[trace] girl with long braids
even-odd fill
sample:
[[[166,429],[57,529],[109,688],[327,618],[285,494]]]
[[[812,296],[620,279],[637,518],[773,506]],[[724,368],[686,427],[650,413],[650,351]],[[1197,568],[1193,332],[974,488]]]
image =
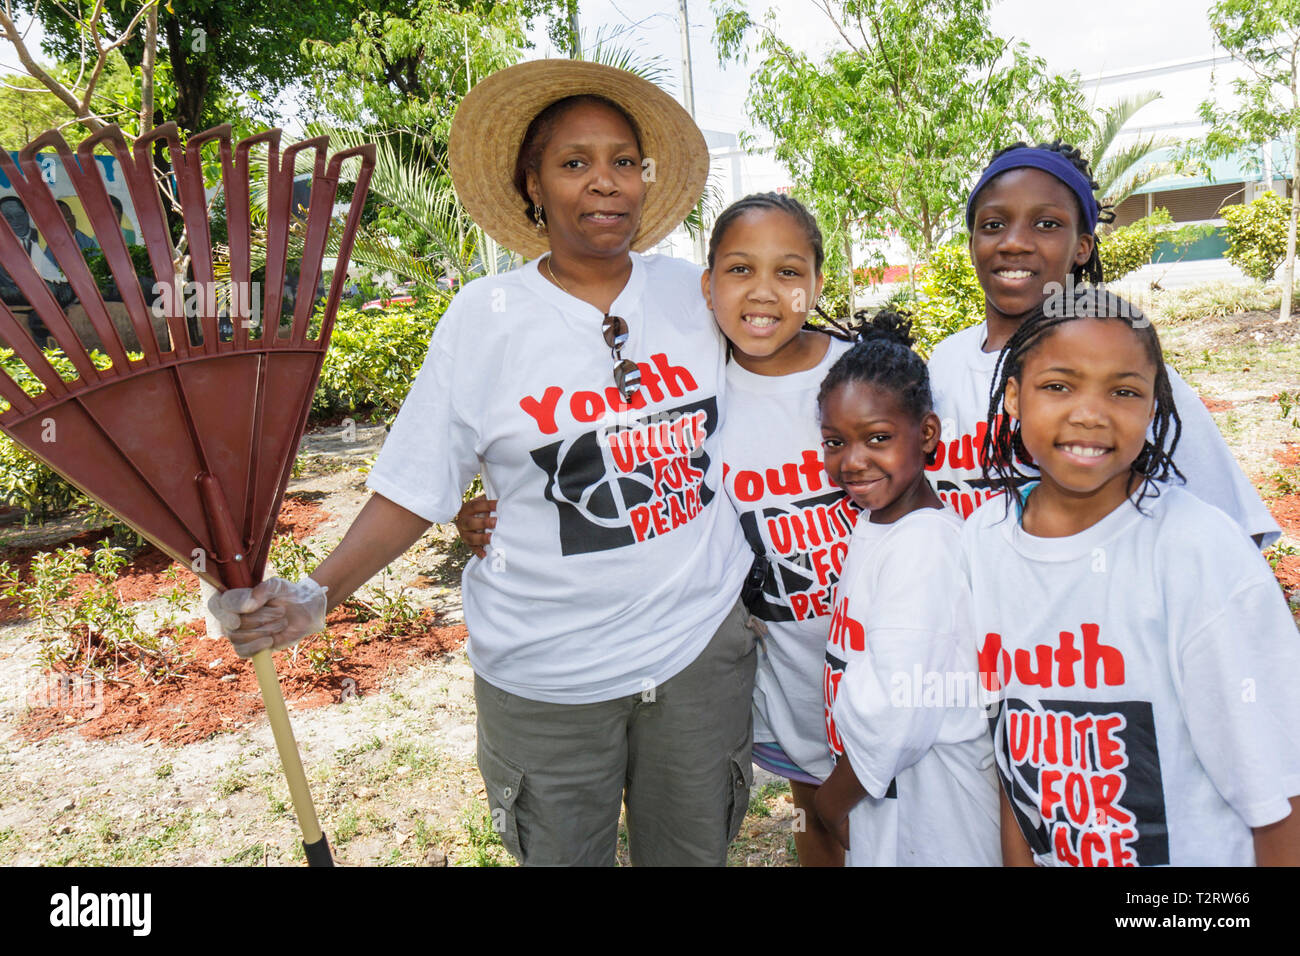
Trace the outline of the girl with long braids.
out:
[[[1155,329],[1136,308],[1102,289],[1054,295],[1012,330],[998,361],[984,447],[988,480],[1003,496],[978,509],[963,528],[962,545],[970,578],[983,691],[995,696],[994,748],[1002,784],[1002,851],[1005,864],[1086,866],[1300,864],[1300,701],[1293,691],[1300,678],[1300,641],[1268,565],[1224,512],[1167,481],[1178,474],[1172,460],[1179,439],[1174,394]],[[1024,470],[1025,459],[1035,462],[1038,481]]]
[[[996,491],[984,478],[979,453],[984,439],[985,417],[998,353],[1026,318],[1053,290],[1067,292],[1102,283],[1097,224],[1113,221],[1113,212],[1098,203],[1089,165],[1076,148],[1058,141],[1031,147],[1019,142],[995,154],[969,196],[966,212],[972,262],[985,297],[985,322],[949,336],[935,348],[929,364],[937,412],[943,424],[943,436],[928,474],[941,498],[964,518]],[[1171,428],[1180,433],[1179,463],[1188,491],[1225,511],[1262,548],[1280,537],[1280,529],[1235,460],[1198,395],[1167,365],[1174,410]]]

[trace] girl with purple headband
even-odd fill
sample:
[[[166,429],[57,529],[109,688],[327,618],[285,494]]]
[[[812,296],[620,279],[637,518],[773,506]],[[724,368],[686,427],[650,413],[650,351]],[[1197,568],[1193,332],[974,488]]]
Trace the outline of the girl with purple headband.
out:
[[[927,475],[942,500],[965,519],[996,491],[984,473],[984,446],[990,420],[996,423],[1002,409],[990,407],[990,395],[1000,351],[1025,319],[1054,293],[1065,292],[1064,301],[1073,301],[1072,286],[1102,283],[1096,226],[1113,221],[1113,211],[1097,202],[1091,170],[1077,148],[1058,141],[1033,147],[1020,142],[995,154],[969,196],[966,213],[971,258],[985,298],[985,322],[951,335],[937,346],[928,362],[936,410],[942,425],[942,437]],[[1174,426],[1178,439],[1178,473],[1185,477],[1187,491],[1226,512],[1261,548],[1280,538],[1280,529],[1237,464],[1202,401],[1171,367],[1167,366],[1176,408]]]

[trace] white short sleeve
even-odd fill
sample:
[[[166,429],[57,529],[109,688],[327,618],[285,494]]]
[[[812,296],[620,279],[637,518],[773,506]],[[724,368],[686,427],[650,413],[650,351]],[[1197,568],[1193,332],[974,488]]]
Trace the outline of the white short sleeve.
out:
[[[1242,582],[1243,575],[1224,566],[1218,581],[1200,580],[1194,585],[1208,600],[1189,599],[1187,625],[1197,625],[1188,638],[1174,643],[1172,664],[1181,704],[1196,755],[1220,794],[1250,828],[1281,821],[1291,812],[1289,798],[1300,794],[1300,694],[1300,636],[1276,584],[1268,574],[1252,574],[1230,594],[1222,594],[1228,582]],[[1257,555],[1245,554],[1266,571],[1268,565]],[[1219,606],[1217,615],[1208,611],[1210,601]],[[1242,554],[1223,559],[1241,561]]]

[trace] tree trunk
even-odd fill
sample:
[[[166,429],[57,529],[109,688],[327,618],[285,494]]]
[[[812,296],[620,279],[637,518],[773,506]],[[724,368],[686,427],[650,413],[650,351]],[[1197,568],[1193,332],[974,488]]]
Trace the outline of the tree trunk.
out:
[[[844,232],[844,249],[848,273],[848,299],[847,303],[848,313],[848,318],[852,318],[855,310],[855,283],[852,238],[849,219],[846,215],[842,221]]]
[[[142,84],[142,103],[139,122],[139,136],[146,136],[154,127],[154,79],[156,58],[158,15],[156,3],[147,15],[143,57],[141,66]]]
[[[1297,238],[1297,217],[1300,213],[1300,135],[1293,142],[1293,158],[1291,184],[1291,199],[1288,226],[1287,242],[1282,281],[1282,296],[1279,322],[1284,324],[1290,320],[1295,273],[1295,265]]]

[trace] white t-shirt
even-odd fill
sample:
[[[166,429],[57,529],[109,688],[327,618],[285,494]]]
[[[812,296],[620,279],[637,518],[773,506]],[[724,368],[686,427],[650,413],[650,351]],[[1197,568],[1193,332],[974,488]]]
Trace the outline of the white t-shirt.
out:
[[[1164,486],[1159,498],[1143,500],[1144,515],[1127,502],[1081,534],[1059,538],[1033,537],[997,498],[976,511],[965,527],[962,542],[971,576],[980,671],[987,690],[1006,694],[993,724],[999,771],[1028,844],[1041,865],[1253,865],[1252,830],[1288,816],[1288,799],[1300,791],[1300,637],[1267,563],[1227,515],[1180,488]]]
[[[825,475],[816,397],[821,383],[832,365],[853,343],[830,337],[825,357],[813,369],[782,376],[763,376],[744,369],[733,360],[727,367],[727,427],[723,437],[724,485],[752,551],[767,554],[770,564],[757,617],[765,622],[769,634],[761,644],[754,696],[754,741],[778,743],[789,758],[807,773],[822,780],[832,771],[822,716],[822,676],[833,591],[860,508]]]
[[[841,578],[825,656],[825,711],[827,738],[834,754],[845,753],[868,795],[850,811],[850,865],[1000,865],[999,810],[992,752],[973,665],[969,593],[960,552],[961,520],[946,509],[919,509],[888,525],[858,521]]]
[[[642,375],[639,393],[627,407],[614,386],[612,354],[602,338],[602,312],[547,282],[535,261],[507,273],[470,282],[456,297],[434,331],[427,357],[366,482],[374,491],[430,521],[448,522],[460,508],[462,491],[477,471],[499,501],[497,525],[487,560],[471,559],[462,575],[469,658],[477,673],[499,688],[530,699],[560,703],[589,703],[645,691],[675,675],[696,658],[737,599],[751,557],[721,490],[720,438],[725,344],[699,294],[699,268],[677,259],[631,254],[631,276],[609,311],[626,319],[630,335],[622,355],[639,363]]]
[[[982,323],[949,336],[935,348],[928,364],[936,412],[942,423],[942,438],[936,453],[936,462],[926,470],[932,485],[943,501],[965,518],[993,493],[983,477],[980,452],[987,429],[987,415],[998,352],[982,352],[988,327]],[[1173,459],[1186,479],[1184,487],[1194,495],[1228,513],[1249,536],[1262,534],[1264,547],[1280,538],[1280,528],[1239,466],[1202,401],[1173,368],[1166,364],[1174,401],[1183,425]],[[1034,474],[1032,466],[1020,466],[1023,472]]]

